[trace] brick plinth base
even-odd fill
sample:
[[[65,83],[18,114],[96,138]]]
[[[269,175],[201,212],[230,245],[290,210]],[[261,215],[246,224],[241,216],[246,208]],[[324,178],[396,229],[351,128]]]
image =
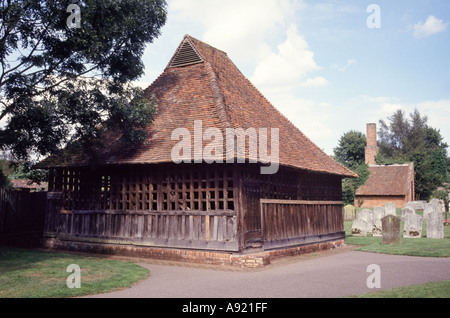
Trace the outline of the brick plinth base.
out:
[[[270,264],[271,259],[274,259],[322,250],[337,248],[345,245],[344,239],[333,241],[307,244],[298,246],[282,248],[268,251],[240,254],[241,253],[208,251],[167,248],[127,245],[90,243],[84,242],[64,241],[52,238],[44,239],[44,248],[51,249],[59,249],[84,252],[124,256],[139,257],[172,261],[188,262],[202,264],[237,266],[243,268],[260,268]]]

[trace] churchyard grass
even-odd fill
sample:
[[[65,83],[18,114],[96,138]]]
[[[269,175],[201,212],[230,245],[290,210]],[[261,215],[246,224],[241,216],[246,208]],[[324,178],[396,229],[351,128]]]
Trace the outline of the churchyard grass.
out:
[[[444,281],[432,282],[423,284],[406,286],[387,290],[383,290],[347,297],[345,298],[448,298],[450,294],[450,280],[446,280]]]
[[[0,298],[57,298],[74,297],[107,292],[128,287],[149,276],[149,271],[141,266],[128,262],[97,257],[60,253],[5,247],[0,246]],[[67,267],[72,264],[77,264],[80,269],[80,288],[69,288],[66,282],[70,275],[76,272],[67,272]]]
[[[346,244],[358,246],[355,250],[370,252],[390,254],[417,256],[440,257],[450,257],[450,226],[444,226],[444,239],[436,239],[426,238],[426,219],[423,223],[422,238],[403,238],[401,234],[400,244],[382,244],[382,237],[373,237],[371,233],[368,233],[366,237],[362,237],[352,236],[351,231],[352,221],[344,221],[344,227],[346,235]],[[397,209],[397,216],[401,217],[401,209]],[[403,231],[403,220],[400,225],[400,230]],[[422,211],[417,211],[417,214],[422,215]],[[356,210],[358,214],[360,209]]]

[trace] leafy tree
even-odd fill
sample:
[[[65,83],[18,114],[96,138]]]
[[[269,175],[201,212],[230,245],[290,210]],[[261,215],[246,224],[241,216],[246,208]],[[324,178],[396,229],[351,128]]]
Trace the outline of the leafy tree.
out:
[[[397,110],[393,115],[389,117],[389,124],[380,119],[379,140],[379,153],[376,158],[377,164],[386,164],[410,162],[414,162],[415,170],[415,187],[416,197],[422,199],[428,199],[432,193],[432,191],[448,179],[447,152],[448,144],[444,142],[442,137],[439,131],[429,126],[427,117],[421,115],[417,109],[407,117],[403,111]]]
[[[348,178],[343,180],[342,184],[343,200],[344,204],[354,204],[354,198],[356,190],[367,181],[369,174],[368,166],[365,162],[365,148],[367,144],[367,139],[365,135],[360,132],[354,131],[345,132],[341,137],[338,145],[334,150],[334,158],[339,162],[359,175],[358,177],[352,179]]]
[[[129,143],[138,143],[144,139],[144,127],[152,120],[156,105],[155,100],[145,98],[142,90],[131,86],[130,83],[142,76],[144,67],[141,57],[147,44],[160,35],[160,29],[166,22],[166,4],[164,0],[129,0],[125,1],[109,0],[77,0],[69,1],[47,0],[10,0],[0,2],[0,120],[7,120],[6,126],[0,129],[0,149],[10,149],[16,160],[27,160],[34,156],[56,155],[63,146],[76,141],[86,151],[92,150],[100,129],[120,128],[123,134],[123,140]],[[67,12],[69,3],[79,5],[79,27],[70,19],[73,12]]]
[[[352,179],[348,178],[344,179],[342,183],[342,187],[343,199],[344,205],[349,204],[354,204],[356,190],[366,182],[369,177],[370,173],[368,169],[368,165],[365,163],[360,164],[360,165],[353,167],[353,171],[358,174],[358,177]]]
[[[348,167],[355,167],[361,165],[365,160],[365,148],[367,144],[367,140],[364,134],[360,132],[354,131],[347,132],[340,138],[338,146],[334,150],[334,154],[337,161],[343,164]]]
[[[8,177],[11,179],[29,179],[39,184],[43,181],[46,181],[48,178],[48,171],[40,169],[32,169],[32,167],[29,162],[24,162],[19,164],[14,162],[13,166],[15,166],[15,171]]]

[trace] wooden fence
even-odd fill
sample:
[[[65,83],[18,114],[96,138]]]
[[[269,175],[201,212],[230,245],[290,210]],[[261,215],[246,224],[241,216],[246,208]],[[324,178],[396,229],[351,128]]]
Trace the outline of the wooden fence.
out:
[[[260,199],[261,207],[262,233],[264,244],[264,248],[268,249],[293,245],[324,241],[343,237],[344,235],[342,208],[342,201],[314,201],[290,200]]]
[[[26,236],[41,237],[44,227],[44,218],[46,206],[46,192],[31,192],[28,190],[12,190],[0,189],[0,239],[7,242],[10,237]]]

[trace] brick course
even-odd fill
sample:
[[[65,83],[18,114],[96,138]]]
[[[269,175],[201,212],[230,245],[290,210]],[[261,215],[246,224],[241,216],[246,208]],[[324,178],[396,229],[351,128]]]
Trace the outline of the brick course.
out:
[[[83,252],[136,257],[141,257],[162,260],[214,265],[235,266],[241,268],[261,268],[270,264],[271,260],[276,259],[324,250],[337,248],[345,246],[344,240],[340,240],[309,244],[266,251],[244,254],[227,252],[202,251],[165,248],[110,244],[100,244],[80,242],[72,242],[53,239],[47,239],[44,243],[44,247],[50,250],[55,249],[60,249]]]

